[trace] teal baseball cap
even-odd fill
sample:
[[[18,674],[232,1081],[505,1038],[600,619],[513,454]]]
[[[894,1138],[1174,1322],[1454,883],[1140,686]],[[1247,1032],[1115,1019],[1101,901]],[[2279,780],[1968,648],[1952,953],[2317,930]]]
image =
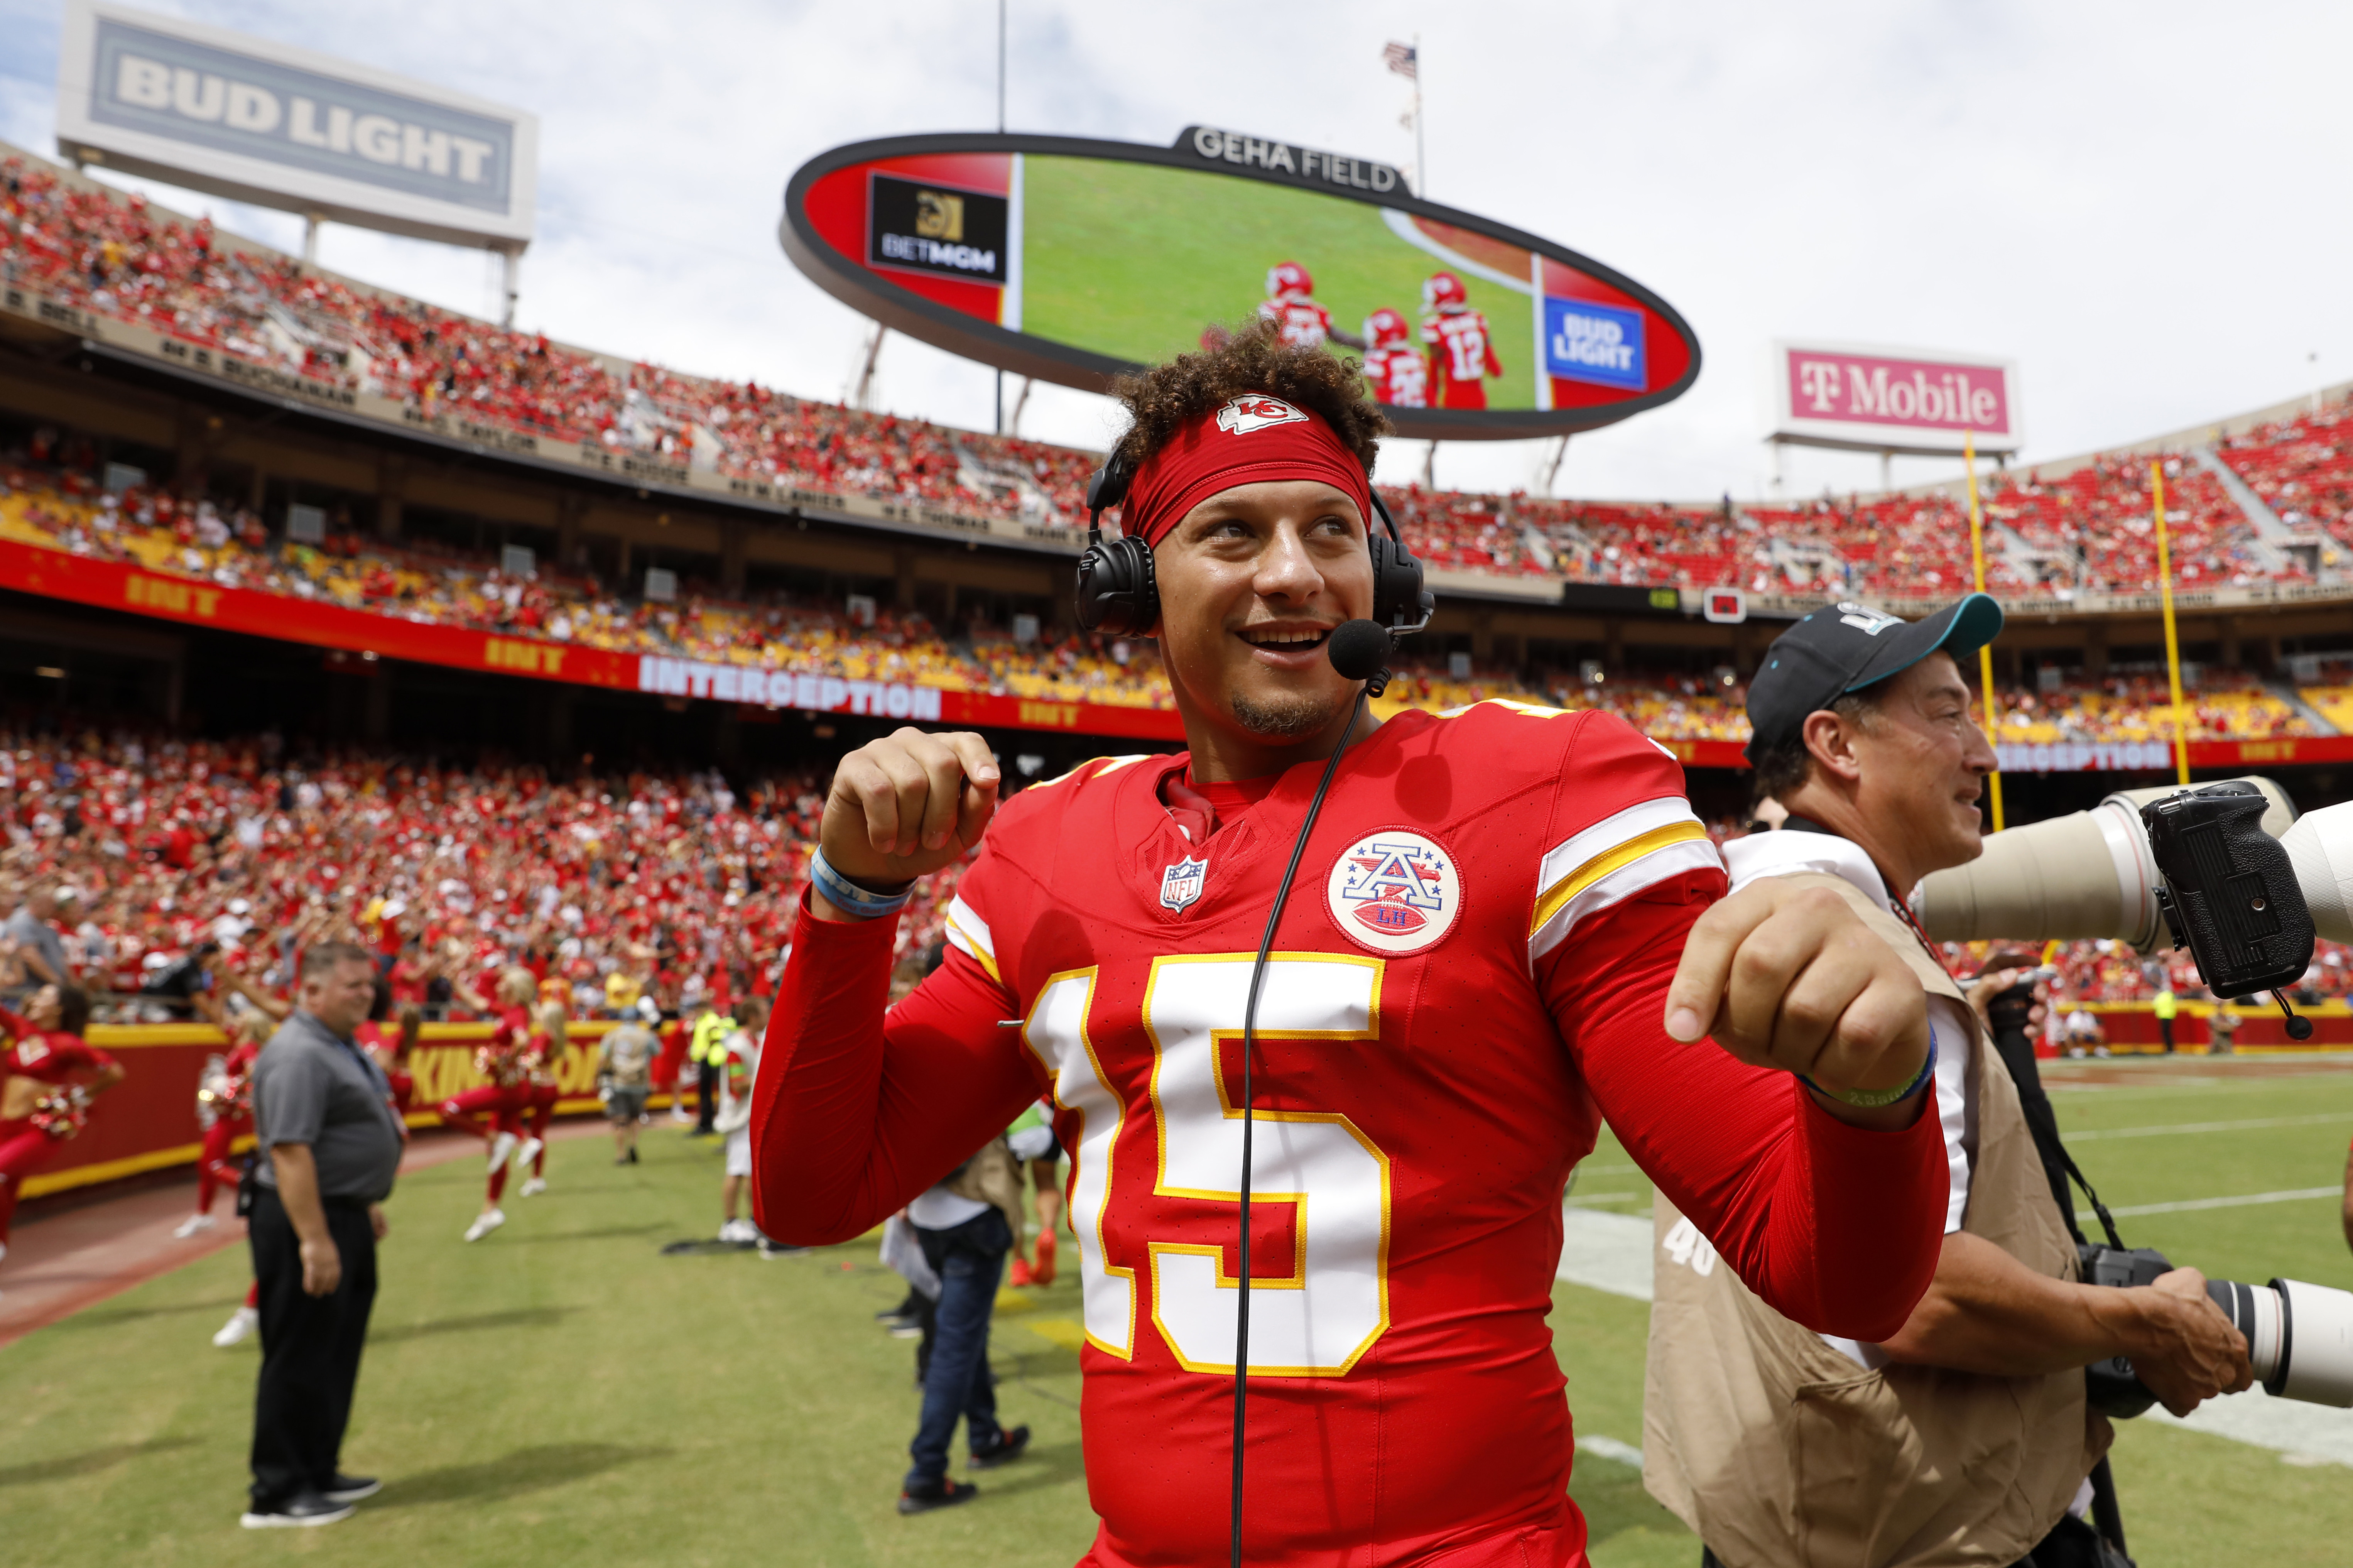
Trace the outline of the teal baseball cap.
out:
[[[1842,601],[1819,609],[1793,625],[1769,646],[1763,666],[1749,682],[1746,707],[1753,733],[1744,753],[1753,764],[1758,753],[1800,732],[1808,715],[1827,708],[1840,697],[1882,682],[1941,650],[1960,661],[1996,639],[2006,620],[1998,600],[1975,591],[1951,605],[1918,620],[1908,621],[1882,609],[1854,601]]]

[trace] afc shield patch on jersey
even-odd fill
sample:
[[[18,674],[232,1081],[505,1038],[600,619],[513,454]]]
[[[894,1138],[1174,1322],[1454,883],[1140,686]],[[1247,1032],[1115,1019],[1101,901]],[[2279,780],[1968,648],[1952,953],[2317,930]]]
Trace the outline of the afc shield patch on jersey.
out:
[[[1327,907],[1334,921],[1350,938],[1375,952],[1392,955],[1412,954],[1434,945],[1449,932],[1462,906],[1462,891],[1453,855],[1428,837],[1403,829],[1370,834],[1353,844],[1335,860],[1327,877]]]
[[[1172,911],[1182,911],[1201,897],[1206,880],[1206,857],[1182,859],[1166,868],[1159,897],[1162,905]]]

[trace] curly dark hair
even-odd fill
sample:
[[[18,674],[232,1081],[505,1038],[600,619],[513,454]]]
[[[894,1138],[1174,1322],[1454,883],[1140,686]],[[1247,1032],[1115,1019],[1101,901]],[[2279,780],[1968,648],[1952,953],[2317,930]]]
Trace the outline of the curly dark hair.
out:
[[[1273,323],[1259,319],[1240,328],[1216,347],[1180,355],[1140,373],[1116,378],[1109,390],[1129,411],[1132,423],[1113,449],[1133,471],[1166,445],[1182,427],[1232,397],[1256,392],[1274,397],[1322,416],[1370,474],[1380,438],[1390,431],[1390,422],[1367,395],[1359,361],[1282,343]]]

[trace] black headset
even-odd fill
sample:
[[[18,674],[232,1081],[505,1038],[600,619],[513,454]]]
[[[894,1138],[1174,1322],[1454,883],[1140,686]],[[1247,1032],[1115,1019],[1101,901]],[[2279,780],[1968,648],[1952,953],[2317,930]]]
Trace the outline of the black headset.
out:
[[[1135,474],[1116,447],[1103,466],[1091,477],[1085,500],[1090,512],[1089,542],[1076,567],[1076,619],[1084,630],[1116,635],[1145,635],[1159,619],[1160,608],[1153,549],[1142,537],[1130,534],[1105,540],[1099,526],[1103,512],[1124,501]],[[1368,486],[1372,505],[1383,529],[1369,533],[1368,546],[1375,574],[1374,620],[1395,638],[1424,630],[1434,611],[1435,597],[1425,586],[1424,567],[1403,543],[1398,524],[1377,489]]]

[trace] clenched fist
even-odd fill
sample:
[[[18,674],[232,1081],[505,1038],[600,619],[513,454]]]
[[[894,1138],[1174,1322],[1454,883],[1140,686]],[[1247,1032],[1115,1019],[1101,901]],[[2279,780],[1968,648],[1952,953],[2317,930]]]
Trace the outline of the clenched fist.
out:
[[[1792,885],[1781,877],[1764,877],[1712,907],[1695,922],[1667,997],[1663,1027],[1672,1039],[1692,1043],[1706,1033],[1739,1061],[1803,1075],[1827,1091],[1901,1088],[1917,1075],[1930,1044],[1924,988],[1905,959],[1868,927],[1841,895],[1826,887]],[[1838,1103],[1825,1105],[1841,1118],[1872,1126],[1907,1123],[1916,1108],[1908,1102],[1868,1111]]]
[[[861,886],[878,889],[897,885],[955,862],[979,842],[997,807],[1000,773],[986,740],[972,732],[933,734],[908,727],[849,753],[838,768],[823,812],[819,844],[828,862],[841,876]],[[818,891],[810,906],[820,919],[847,918]]]

